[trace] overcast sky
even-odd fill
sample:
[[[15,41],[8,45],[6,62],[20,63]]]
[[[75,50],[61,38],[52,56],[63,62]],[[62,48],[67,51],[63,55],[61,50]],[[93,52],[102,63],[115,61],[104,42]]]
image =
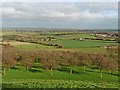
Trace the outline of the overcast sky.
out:
[[[90,29],[117,29],[118,27],[118,3],[116,2],[88,2],[66,2],[6,2],[2,3],[2,11],[1,10],[0,12],[2,12],[2,25],[4,27],[32,27],[49,28],[71,28]]]

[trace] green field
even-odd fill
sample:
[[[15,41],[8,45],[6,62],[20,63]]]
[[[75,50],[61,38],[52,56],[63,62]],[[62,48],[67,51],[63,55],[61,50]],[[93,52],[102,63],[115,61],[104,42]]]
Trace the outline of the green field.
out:
[[[114,45],[118,43],[113,42],[99,41],[82,41],[68,40],[62,40],[57,42],[59,44],[63,44],[64,48],[69,48],[67,49],[73,48],[71,49],[77,48],[81,48],[94,47],[103,46]],[[55,41],[54,43],[56,43]]]
[[[117,84],[119,83],[102,82],[104,81],[98,82],[100,81],[81,81],[65,80],[51,80],[35,79],[25,79],[27,80],[21,79],[15,79],[11,80],[5,80],[3,83],[3,88],[33,88],[31,89],[36,88],[57,88],[55,89],[60,88],[60,89],[64,88],[68,88],[66,89],[71,88],[85,88],[83,89],[88,88],[88,89],[92,88],[109,88],[113,89],[111,88],[115,89],[115,88],[117,89],[119,85]]]
[[[16,68],[9,70],[6,71],[6,75],[4,76],[3,77],[3,87],[14,87],[18,88],[20,87],[27,88],[25,87],[30,88],[36,87],[43,88],[61,88],[67,88],[71,86],[72,89],[72,87],[81,88],[88,88],[101,87],[108,88],[109,87],[113,88],[117,88],[118,86],[118,77],[116,72],[116,74],[111,76],[109,71],[108,73],[107,69],[106,71],[104,71],[103,77],[101,80],[100,75],[98,68],[93,71],[91,68],[87,67],[86,71],[84,72],[82,67],[78,67],[74,66],[73,69],[73,74],[69,74],[69,67],[67,68],[65,67],[58,70],[54,70],[53,72],[53,76],[50,76],[50,70],[45,70],[38,68],[40,67],[39,64],[36,64],[33,68],[29,69],[29,72],[26,72],[25,67],[19,66],[16,67]],[[48,82],[45,84],[43,83]],[[76,86],[73,85],[77,84],[76,85]],[[36,65],[36,69],[35,67]],[[24,80],[25,78],[25,82]]]
[[[52,35],[52,37],[54,37],[58,39],[64,39],[62,40],[67,39],[80,38],[84,38],[82,39],[87,38],[97,38],[89,34],[83,33],[79,33],[81,34],[76,34],[64,35],[60,35],[56,36]],[[37,36],[40,37],[46,37],[44,36]],[[51,36],[50,34],[49,36]]]
[[[117,44],[116,42],[102,41],[82,41],[68,40],[58,40],[60,41],[52,42],[48,42],[51,43],[61,44],[65,47],[59,49],[59,48],[54,47],[56,46],[47,46],[39,44],[35,44],[21,45],[14,45],[15,48],[21,49],[25,49],[30,50],[28,49],[32,50],[31,49],[35,50],[39,50],[37,49],[42,50],[60,50],[65,51],[63,50],[68,51],[80,51],[90,53],[106,53],[106,48],[105,50],[104,46],[114,45],[118,45]]]
[[[55,48],[51,46],[47,46],[38,44],[29,44],[27,45],[14,45],[15,48],[22,49],[50,49]]]
[[[94,81],[106,81],[113,82],[117,82],[118,78],[116,75],[118,74],[116,73],[115,75],[111,76],[109,71],[104,71],[102,80],[100,77],[99,69],[95,69],[94,72],[92,69],[88,68],[87,68],[85,72],[84,72],[82,67],[73,67],[73,72],[72,76],[70,73],[69,75],[69,69],[70,71],[69,67],[67,68],[65,67],[59,70],[54,70],[53,72],[53,76],[50,76],[50,70],[46,70],[39,68],[34,68],[36,66],[32,66],[34,67],[29,69],[29,72],[26,72],[25,67],[20,66],[18,67],[14,68],[16,69],[11,69],[10,71],[8,70],[7,69],[6,74],[7,75],[3,76],[3,80],[6,79],[54,79],[58,80],[56,79],[72,80],[85,81],[83,80]]]
[[[60,40],[56,41],[52,41],[47,43],[58,44],[63,45],[64,49],[68,49],[83,48],[89,48],[92,47],[90,48],[103,46],[113,45],[117,45],[117,43],[116,42],[108,41],[84,41],[70,40]],[[55,47],[48,46],[37,44],[30,44],[28,45],[15,45],[16,48],[26,49],[24,48],[29,49],[33,49],[38,48],[36,49],[41,49],[44,48],[42,49],[47,48],[49,49],[50,48],[54,48]]]

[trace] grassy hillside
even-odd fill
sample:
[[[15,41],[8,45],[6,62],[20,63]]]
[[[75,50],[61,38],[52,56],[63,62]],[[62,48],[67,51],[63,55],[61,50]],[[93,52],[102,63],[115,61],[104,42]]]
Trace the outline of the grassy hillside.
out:
[[[111,76],[109,71],[104,71],[103,77],[101,80],[99,70],[97,69],[94,70],[87,67],[86,71],[84,72],[82,67],[73,67],[73,74],[69,74],[69,67],[67,68],[63,68],[57,71],[58,70],[54,70],[53,72],[53,76],[50,75],[50,70],[45,70],[38,68],[32,67],[34,68],[29,69],[29,72],[26,72],[25,68],[21,66],[17,66],[16,68],[9,70],[6,71],[6,75],[4,76],[3,77],[3,87],[10,88],[10,87],[15,88],[94,88],[98,87],[110,88],[117,88],[118,86],[118,76],[117,78],[116,74]],[[35,66],[38,67],[40,66]]]
[[[91,35],[91,32],[83,32],[75,31],[77,32],[68,31],[70,32],[64,31],[32,31],[28,31],[24,32],[20,31],[16,31],[8,32],[7,31],[3,33],[3,35],[4,40],[0,44],[3,45],[4,50],[6,50],[4,53],[3,62],[2,77],[2,82],[3,88],[118,88],[118,77],[119,79],[117,64],[117,48],[115,48],[107,50],[105,47],[107,46],[114,45],[118,45],[117,41],[111,41],[110,39],[118,40],[113,36],[109,37],[109,42],[107,39],[95,40],[98,37],[96,36]],[[71,69],[72,73],[70,74]],[[101,37],[104,38],[106,37]],[[15,48],[10,48],[13,47]]]
[[[64,67],[57,70],[54,70],[53,72],[53,76],[50,75],[50,70],[45,70],[39,67],[42,67],[38,64],[36,65],[34,65],[31,69],[30,67],[29,72],[26,72],[25,67],[20,66],[16,66],[16,68],[9,70],[6,71],[6,75],[4,77],[3,75],[3,80],[6,79],[57,79],[72,80],[76,80],[85,81],[83,80],[90,81],[102,81],[117,82],[118,78],[116,75],[118,74],[116,73],[115,75],[111,76],[110,71],[105,70],[103,74],[103,78],[101,80],[100,76],[99,69],[92,69],[88,67],[87,67],[85,72],[83,71],[83,67],[79,67],[75,66],[71,67],[73,68],[73,74],[69,74],[69,72],[70,68],[68,67]]]

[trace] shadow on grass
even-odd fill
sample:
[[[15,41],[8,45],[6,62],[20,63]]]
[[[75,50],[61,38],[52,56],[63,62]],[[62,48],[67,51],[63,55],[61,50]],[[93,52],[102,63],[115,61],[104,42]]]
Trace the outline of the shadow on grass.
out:
[[[12,67],[9,69],[19,70],[21,69],[16,67]]]
[[[2,86],[2,90],[9,90],[10,89],[11,90],[15,88],[17,89],[22,88],[27,88],[27,86],[23,85],[16,84],[10,83],[3,83]]]
[[[42,66],[31,66],[34,68],[42,68]]]
[[[64,72],[68,72],[69,73],[70,72],[70,68],[64,67],[61,68],[57,70]],[[80,74],[83,73],[84,74],[86,72],[82,71],[78,71],[73,69],[72,72],[72,73],[76,74]]]
[[[98,71],[86,70],[88,72],[100,73],[100,71]],[[104,72],[102,73],[110,75],[112,74],[109,72]],[[114,74],[111,75],[115,76],[120,76],[119,74],[112,73]]]
[[[62,67],[58,69],[57,70],[65,72],[69,72],[70,70],[70,69],[66,67]]]
[[[44,72],[42,70],[34,68],[30,68],[29,71],[30,72],[36,72],[34,73],[40,72]]]

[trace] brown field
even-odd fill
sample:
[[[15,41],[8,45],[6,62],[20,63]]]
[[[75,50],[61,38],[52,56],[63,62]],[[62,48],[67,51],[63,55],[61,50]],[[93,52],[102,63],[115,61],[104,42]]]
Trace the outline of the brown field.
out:
[[[4,44],[17,45],[23,45],[30,44],[32,43],[24,42],[12,41],[8,42],[0,42],[0,44]]]

